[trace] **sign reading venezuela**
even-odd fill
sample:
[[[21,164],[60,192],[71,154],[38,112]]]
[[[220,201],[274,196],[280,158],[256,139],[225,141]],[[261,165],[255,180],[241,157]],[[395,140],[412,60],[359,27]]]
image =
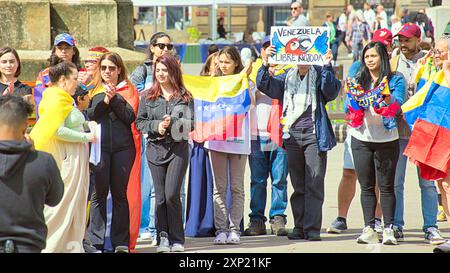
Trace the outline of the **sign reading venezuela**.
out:
[[[271,44],[275,46],[276,54],[269,57],[269,63],[276,64],[290,64],[313,65],[323,65],[325,56],[328,49],[329,33],[328,27],[271,27]]]

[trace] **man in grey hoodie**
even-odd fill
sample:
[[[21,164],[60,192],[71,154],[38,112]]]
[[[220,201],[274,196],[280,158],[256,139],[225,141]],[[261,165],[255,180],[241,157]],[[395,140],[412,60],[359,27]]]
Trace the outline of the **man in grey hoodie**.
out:
[[[20,97],[7,96],[0,96],[0,253],[21,253],[40,252],[46,246],[47,229],[43,213],[44,205],[55,206],[61,201],[64,190],[64,185],[54,158],[50,154],[34,150],[32,146],[25,138],[27,126],[27,119],[33,108]]]

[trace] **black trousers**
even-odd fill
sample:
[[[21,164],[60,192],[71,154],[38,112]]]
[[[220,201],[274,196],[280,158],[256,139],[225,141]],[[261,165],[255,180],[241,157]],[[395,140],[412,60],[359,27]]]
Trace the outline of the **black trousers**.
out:
[[[163,230],[168,233],[168,237],[170,244],[178,243],[183,245],[185,241],[182,217],[182,206],[180,197],[183,180],[186,173],[189,161],[189,152],[187,143],[176,143],[173,145],[183,145],[187,147],[181,151],[175,148],[178,152],[172,155],[171,159],[160,164],[156,164],[149,160],[148,162],[152,177],[155,191],[155,224],[157,231],[157,241],[160,242],[160,234]],[[147,148],[147,153],[156,153],[155,149],[151,144]]]
[[[377,201],[375,190],[375,185],[377,180],[380,193],[380,204],[383,216],[385,226],[393,225],[396,202],[394,188],[395,176],[395,172],[399,154],[399,144],[398,140],[382,143],[364,142],[352,137],[351,141],[351,145],[355,169],[361,189],[361,202],[363,211],[365,226],[375,227],[375,213]]]
[[[129,149],[111,153],[102,150],[100,167],[95,169],[94,173],[95,179],[95,190],[92,196],[90,212],[90,221],[87,232],[87,242],[101,251],[103,248],[106,230],[107,212],[107,198],[109,190],[111,191],[113,207],[112,209],[111,232],[110,237],[113,248],[120,246],[129,246],[129,207],[127,197],[127,187],[130,174],[135,157],[136,152],[134,146]]]
[[[291,207],[293,212],[295,228],[304,231],[305,235],[319,235],[322,221],[322,208],[324,200],[324,180],[326,171],[327,159],[327,152],[319,152],[316,138],[312,128],[297,130],[291,130],[289,139],[284,141],[285,146],[288,158],[288,167],[291,181],[294,191],[290,199]]]

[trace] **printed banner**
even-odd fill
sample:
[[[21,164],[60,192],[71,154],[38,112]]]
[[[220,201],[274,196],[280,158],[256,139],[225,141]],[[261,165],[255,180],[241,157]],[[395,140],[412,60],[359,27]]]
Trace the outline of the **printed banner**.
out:
[[[271,44],[275,46],[276,54],[269,57],[269,63],[274,64],[291,64],[314,65],[323,65],[325,56],[328,49],[329,37],[329,31],[328,27],[271,27]]]

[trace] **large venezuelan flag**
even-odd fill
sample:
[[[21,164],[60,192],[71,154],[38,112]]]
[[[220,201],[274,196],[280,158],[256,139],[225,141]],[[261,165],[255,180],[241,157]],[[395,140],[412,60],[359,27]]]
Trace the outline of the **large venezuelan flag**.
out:
[[[251,101],[249,91],[248,77],[244,72],[236,75],[217,77],[199,76],[183,75],[184,82],[186,87],[194,97],[195,117],[195,129],[191,135],[192,139],[200,143],[209,140],[225,140],[228,138],[234,138],[242,136],[242,127],[244,120],[250,109]]]
[[[419,168],[421,177],[428,180],[435,180],[445,178],[450,166],[450,89],[445,79],[443,71],[439,71],[432,81],[428,81],[417,94],[410,98],[402,107],[406,121],[413,130],[408,144],[405,150],[404,155],[408,156]]]

